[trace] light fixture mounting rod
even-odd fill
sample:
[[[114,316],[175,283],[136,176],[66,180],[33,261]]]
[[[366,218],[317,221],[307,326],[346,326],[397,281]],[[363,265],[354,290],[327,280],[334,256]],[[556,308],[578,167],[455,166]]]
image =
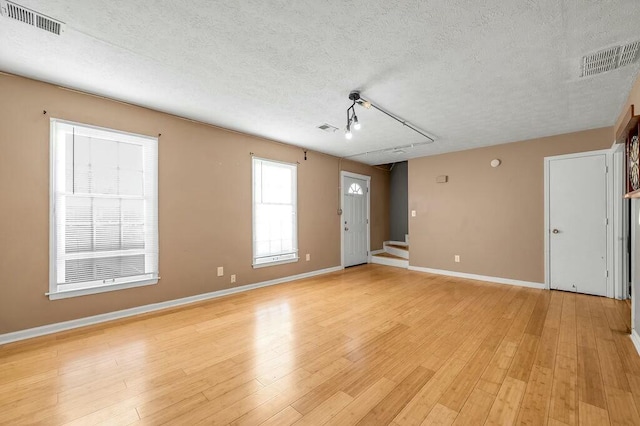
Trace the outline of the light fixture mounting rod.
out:
[[[361,97],[359,93],[354,91],[350,93],[349,98],[353,100],[360,105],[364,107],[363,104],[368,103],[372,107],[388,116],[402,124],[417,133],[425,137],[431,142],[436,142],[433,138],[429,136],[422,131],[418,129],[399,117],[387,111],[381,107],[377,105],[372,102]],[[354,93],[357,94],[358,99],[353,99],[351,97]]]

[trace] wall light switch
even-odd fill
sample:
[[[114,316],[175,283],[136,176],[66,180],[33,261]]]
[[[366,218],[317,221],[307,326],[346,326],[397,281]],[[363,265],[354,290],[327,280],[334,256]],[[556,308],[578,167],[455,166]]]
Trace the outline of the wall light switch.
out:
[[[411,210],[411,217],[416,217],[417,213],[416,214],[416,210]]]
[[[454,257],[454,261],[457,263],[461,262],[460,261],[460,257],[459,255],[455,255]]]
[[[230,281],[231,283],[235,283],[236,281],[236,276],[234,273],[232,276],[231,274]]]
[[[222,266],[221,266],[217,268],[217,276],[219,277],[224,275],[224,270]]]
[[[308,252],[306,255],[306,261],[310,261],[310,255]]]

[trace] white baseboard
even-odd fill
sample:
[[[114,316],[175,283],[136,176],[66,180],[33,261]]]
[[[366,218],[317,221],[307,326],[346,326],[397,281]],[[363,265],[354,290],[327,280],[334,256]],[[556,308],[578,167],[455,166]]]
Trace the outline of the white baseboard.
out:
[[[476,280],[502,284],[512,285],[532,288],[541,289],[545,289],[545,284],[504,278],[479,275],[474,274],[451,271],[435,269],[413,266],[409,266],[409,270],[449,276]]]
[[[640,335],[637,330],[632,330],[632,332],[630,336],[633,343],[639,355],[640,355]]]
[[[384,253],[384,249],[377,249],[379,250],[375,250],[371,251],[371,254],[372,256],[375,255],[382,253]]]
[[[333,267],[256,283],[207,293],[131,308],[63,322],[18,331],[4,334],[0,334],[0,345],[8,343],[81,327],[155,311],[179,306],[260,288],[325,274],[342,270],[342,266]]]

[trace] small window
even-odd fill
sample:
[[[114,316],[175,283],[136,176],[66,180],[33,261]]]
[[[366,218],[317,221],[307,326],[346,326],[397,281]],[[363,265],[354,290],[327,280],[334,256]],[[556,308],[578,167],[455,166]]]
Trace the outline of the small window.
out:
[[[363,195],[363,191],[362,187],[358,184],[356,183],[352,183],[348,189],[348,194],[355,195]]]
[[[55,299],[156,283],[158,278],[158,256],[157,139],[62,121],[53,119],[51,123],[51,269],[50,298]]]
[[[253,157],[253,267],[260,267],[280,263],[294,262],[298,260],[297,237],[297,165],[261,159]]]

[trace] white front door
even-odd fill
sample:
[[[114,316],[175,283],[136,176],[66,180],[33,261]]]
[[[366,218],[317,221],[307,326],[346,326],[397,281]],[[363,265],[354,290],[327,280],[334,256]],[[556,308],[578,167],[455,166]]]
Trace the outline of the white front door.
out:
[[[368,180],[365,178],[359,178],[347,175],[343,175],[342,189],[343,197],[343,213],[341,219],[343,238],[344,265],[345,267],[368,263],[368,195]]]
[[[550,288],[569,291],[603,296],[607,295],[607,187],[606,154],[587,155],[568,158],[550,159],[548,173],[549,196],[548,207],[549,221],[549,254]]]

